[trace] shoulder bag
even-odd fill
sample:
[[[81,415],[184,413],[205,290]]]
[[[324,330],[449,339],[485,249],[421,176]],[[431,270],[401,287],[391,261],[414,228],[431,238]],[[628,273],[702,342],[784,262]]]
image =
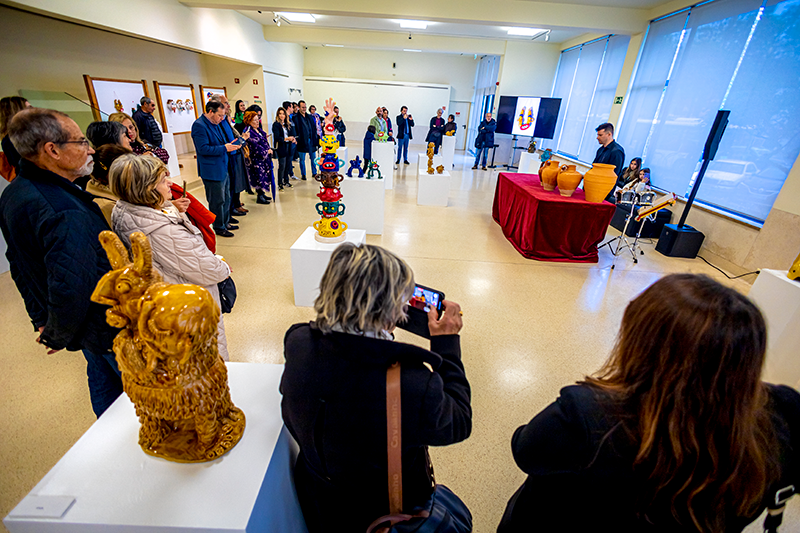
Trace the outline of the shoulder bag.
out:
[[[220,299],[220,308],[222,313],[230,313],[234,305],[237,295],[236,286],[231,276],[218,283],[218,287]]]
[[[436,484],[432,496],[424,506],[413,509],[414,514],[402,514],[402,475],[401,390],[401,370],[399,362],[395,362],[387,371],[386,392],[388,471],[388,489],[390,508],[390,514],[380,517],[369,526],[367,533],[470,533],[472,529],[472,517],[470,511],[460,498],[444,485]],[[433,471],[429,464],[429,471]]]

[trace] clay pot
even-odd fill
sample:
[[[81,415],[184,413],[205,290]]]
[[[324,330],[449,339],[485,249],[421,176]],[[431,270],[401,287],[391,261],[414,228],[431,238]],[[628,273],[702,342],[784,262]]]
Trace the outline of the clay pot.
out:
[[[614,165],[607,164],[595,163],[591,169],[584,174],[584,189],[587,202],[601,203],[615,186],[617,178]]]
[[[576,170],[576,165],[563,165],[561,168],[557,178],[559,193],[565,197],[571,197],[584,177]]]
[[[548,160],[540,171],[540,176],[544,190],[549,191],[554,191],[557,184],[558,175],[560,171],[559,162],[554,160]]]

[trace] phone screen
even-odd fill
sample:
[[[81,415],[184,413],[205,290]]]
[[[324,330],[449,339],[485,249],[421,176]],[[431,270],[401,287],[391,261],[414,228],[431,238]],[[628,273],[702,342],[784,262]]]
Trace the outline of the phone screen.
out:
[[[416,285],[412,296],[409,301],[409,305],[418,309],[428,312],[432,308],[434,308],[441,312],[442,306],[442,293],[426,287],[418,285]]]

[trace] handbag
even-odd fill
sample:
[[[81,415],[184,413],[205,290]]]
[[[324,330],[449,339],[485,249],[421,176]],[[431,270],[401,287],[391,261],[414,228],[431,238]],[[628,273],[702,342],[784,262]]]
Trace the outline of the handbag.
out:
[[[388,484],[390,514],[376,519],[369,527],[366,533],[470,533],[472,529],[472,517],[470,511],[460,498],[444,485],[436,484],[432,496],[424,506],[414,509],[414,514],[402,514],[402,456],[401,407],[401,370],[399,362],[395,362],[387,371],[386,395],[387,425]],[[433,471],[429,460],[429,472]]]
[[[235,284],[231,276],[218,283],[218,287],[220,299],[220,308],[222,313],[229,313],[231,312],[237,297],[237,292]]]

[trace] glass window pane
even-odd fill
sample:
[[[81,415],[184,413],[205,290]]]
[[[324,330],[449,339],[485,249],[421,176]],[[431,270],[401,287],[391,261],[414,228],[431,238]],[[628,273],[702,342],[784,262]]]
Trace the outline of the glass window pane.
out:
[[[582,46],[579,58],[575,77],[570,96],[569,104],[564,116],[558,151],[573,156],[577,156],[584,130],[601,63],[606,48],[607,38]]]
[[[557,121],[553,140],[547,140],[542,143],[543,148],[550,148],[555,150],[562,127],[564,117],[566,113],[570,93],[580,51],[579,47],[562,53],[561,54],[560,60],[552,97],[562,98],[562,104]]]

